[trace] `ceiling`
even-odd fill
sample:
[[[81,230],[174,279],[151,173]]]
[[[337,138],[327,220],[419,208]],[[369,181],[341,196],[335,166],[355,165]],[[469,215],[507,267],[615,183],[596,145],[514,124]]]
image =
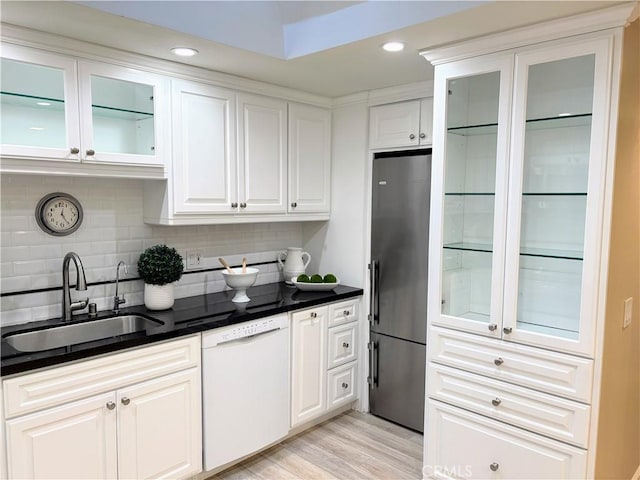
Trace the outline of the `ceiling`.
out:
[[[614,5],[612,1],[509,1],[487,2],[429,1],[200,1],[88,1],[83,2],[3,0],[0,4],[0,15],[4,23],[22,26],[150,56],[189,64],[330,97],[427,80],[433,78],[433,68],[416,52],[427,47]],[[178,59],[168,51],[174,46],[191,46],[201,53],[188,59]],[[397,40],[407,43],[405,51],[394,54],[384,52],[379,45],[388,40]]]

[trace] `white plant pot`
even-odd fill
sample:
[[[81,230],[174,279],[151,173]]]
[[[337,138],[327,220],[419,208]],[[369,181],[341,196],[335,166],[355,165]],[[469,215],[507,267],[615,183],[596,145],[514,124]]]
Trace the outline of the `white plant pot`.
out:
[[[145,284],[144,295],[144,302],[147,309],[152,310],[165,310],[171,308],[174,304],[174,287],[173,283],[162,285]]]

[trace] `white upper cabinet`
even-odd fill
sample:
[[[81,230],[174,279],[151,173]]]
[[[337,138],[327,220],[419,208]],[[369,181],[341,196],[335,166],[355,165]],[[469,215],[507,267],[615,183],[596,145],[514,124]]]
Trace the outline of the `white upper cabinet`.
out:
[[[219,214],[286,213],[286,102],[256,95],[240,94],[214,86],[181,80],[173,80],[173,176],[174,214]]]
[[[172,80],[173,163],[170,181],[173,187],[174,214],[206,213],[233,213],[238,209],[232,206],[237,200],[236,178],[237,174],[235,139],[235,93],[229,90],[189,81]]]
[[[0,99],[1,111],[0,138],[2,145],[2,155],[35,158],[49,158],[76,162],[80,161],[79,151],[80,145],[78,99],[76,87],[77,77],[77,65],[74,59],[32,49],[3,45],[1,64],[1,95]]]
[[[238,171],[238,199],[240,211],[253,212],[286,213],[287,208],[286,204],[287,168],[287,103],[282,100],[247,94],[237,94]]]
[[[610,37],[555,44],[520,53],[449,63],[435,69],[436,109],[434,174],[436,181],[432,230],[432,257],[431,284],[440,290],[430,301],[433,323],[560,351],[593,356],[597,291],[595,279],[599,268],[604,184],[604,149],[606,133]]]
[[[23,163],[3,161],[3,171],[47,173],[47,169],[61,169],[61,162],[71,162],[77,167],[68,166],[68,173],[90,173],[120,176],[139,176],[164,177],[165,148],[164,122],[168,122],[166,80],[160,76],[124,67],[76,59],[29,48],[12,45],[3,45],[2,58],[2,158],[20,159]],[[123,168],[140,166],[139,170]]]
[[[329,213],[330,209],[331,141],[331,111],[313,106],[289,103],[289,170],[289,213]]]
[[[370,149],[426,145],[432,145],[433,97],[416,100],[372,107],[370,111]]]

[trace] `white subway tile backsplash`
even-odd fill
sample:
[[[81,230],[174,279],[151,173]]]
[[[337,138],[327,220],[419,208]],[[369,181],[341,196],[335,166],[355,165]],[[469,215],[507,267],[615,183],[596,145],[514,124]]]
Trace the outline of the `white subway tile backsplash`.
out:
[[[66,252],[75,251],[82,259],[88,283],[109,282],[104,285],[90,285],[87,292],[72,291],[72,299],[89,298],[101,310],[110,309],[115,291],[114,279],[117,261],[125,260],[129,272],[124,279],[137,277],[137,261],[140,254],[147,247],[158,244],[166,244],[177,249],[184,257],[187,250],[199,250],[203,255],[203,267],[208,268],[221,268],[217,258],[223,257],[233,265],[239,265],[245,256],[250,264],[275,261],[277,254],[288,247],[302,245],[302,227],[300,223],[248,224],[200,226],[154,226],[143,223],[142,180],[30,176],[5,174],[0,177],[0,204],[2,208],[0,221],[1,293],[0,325],[10,325],[60,316],[61,303],[62,261]],[[42,232],[35,221],[35,206],[43,195],[59,191],[70,193],[83,204],[84,221],[79,230],[67,237],[53,237]],[[219,271],[186,273],[175,287],[176,298],[222,291],[227,288]],[[143,304],[143,281],[124,281],[119,285],[129,305]],[[276,264],[258,265],[260,271],[256,285],[282,280],[282,274]],[[47,292],[13,294],[47,288],[55,290]],[[75,284],[75,270],[70,268],[71,283]]]

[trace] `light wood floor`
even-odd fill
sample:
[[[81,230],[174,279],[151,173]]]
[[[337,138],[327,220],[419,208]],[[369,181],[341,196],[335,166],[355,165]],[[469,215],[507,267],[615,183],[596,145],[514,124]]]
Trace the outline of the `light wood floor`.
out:
[[[217,475],[209,478],[217,480],[264,479],[273,480],[323,480],[327,479],[342,480],[383,479],[390,480],[414,480],[421,479],[423,437],[419,434],[383,420],[371,415],[350,411],[291,438]]]

